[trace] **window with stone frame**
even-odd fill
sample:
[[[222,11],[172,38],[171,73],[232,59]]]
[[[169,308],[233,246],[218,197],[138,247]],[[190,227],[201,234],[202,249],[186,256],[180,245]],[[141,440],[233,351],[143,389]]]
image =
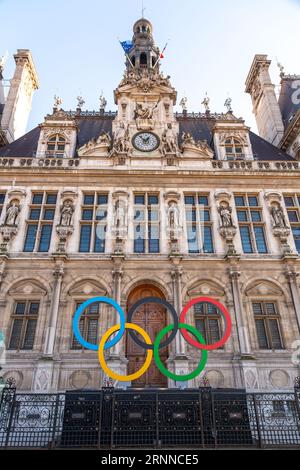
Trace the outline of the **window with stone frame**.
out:
[[[88,342],[94,344],[98,344],[98,326],[100,311],[100,303],[94,303],[89,305],[82,313],[80,317],[79,324],[79,330],[83,338]],[[85,348],[78,342],[73,333],[73,328],[72,331],[72,335],[71,350],[80,350]],[[77,310],[83,302],[76,303],[76,310]]]
[[[235,160],[244,159],[245,155],[244,151],[244,147],[240,140],[236,137],[233,136],[225,140],[225,149],[226,159],[229,160]]]
[[[27,225],[23,251],[26,252],[49,252],[53,228],[53,224],[55,215],[57,198],[57,193],[44,191],[42,192],[34,192],[29,210],[29,216],[26,223]]]
[[[0,194],[0,217],[1,215],[3,210],[5,198],[5,192],[1,191]]]
[[[265,233],[265,226],[262,215],[262,208],[259,204],[259,197],[255,194],[235,194],[235,202],[241,240],[242,244],[243,252],[247,254],[254,253],[266,254],[268,251]]]
[[[288,217],[290,224],[295,243],[297,251],[300,253],[300,194],[284,194],[284,200],[287,211]]]
[[[222,335],[221,328],[221,315],[218,310],[217,307],[209,303],[202,302],[194,304],[194,317],[195,325],[197,329],[202,335],[205,340],[206,344],[212,344],[217,342],[221,339]]]
[[[11,326],[8,347],[11,350],[32,350],[34,346],[35,337],[40,305],[39,301],[33,300],[18,300],[14,305],[11,320]]]
[[[282,336],[280,322],[280,316],[278,310],[277,303],[270,301],[252,301],[252,307],[256,328],[257,338],[259,349],[266,350],[275,350],[284,349],[283,339]]]
[[[49,157],[55,157],[62,158],[65,156],[66,138],[59,134],[55,134],[55,135],[50,136],[47,141],[46,148],[46,156]]]
[[[160,222],[159,199],[159,194],[143,193],[138,194],[134,194],[134,253],[160,253]]]
[[[211,216],[210,212],[209,195],[207,194],[194,193],[190,194],[185,194],[184,198],[185,204],[185,210],[186,224],[188,247],[189,254],[206,253],[214,253],[213,237]]]
[[[108,200],[108,193],[99,193],[95,192],[93,193],[87,193],[83,195],[83,201],[81,211],[80,231],[79,252],[85,253],[89,252],[100,253],[104,253],[105,249],[107,222]]]

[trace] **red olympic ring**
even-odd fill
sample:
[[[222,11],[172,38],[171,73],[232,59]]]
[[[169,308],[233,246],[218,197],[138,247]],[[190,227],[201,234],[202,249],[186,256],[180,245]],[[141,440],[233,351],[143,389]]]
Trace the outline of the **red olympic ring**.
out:
[[[190,344],[198,349],[210,351],[220,348],[225,344],[229,337],[231,333],[232,324],[229,312],[221,303],[215,300],[208,297],[198,297],[200,298],[193,299],[185,306],[180,315],[179,322],[181,323],[185,323],[185,318],[189,308],[196,304],[200,302],[204,302],[212,304],[218,308],[222,313],[227,323],[223,337],[217,342],[213,344],[209,345],[205,345],[198,342],[193,339],[185,329],[181,329],[180,331],[186,341]]]

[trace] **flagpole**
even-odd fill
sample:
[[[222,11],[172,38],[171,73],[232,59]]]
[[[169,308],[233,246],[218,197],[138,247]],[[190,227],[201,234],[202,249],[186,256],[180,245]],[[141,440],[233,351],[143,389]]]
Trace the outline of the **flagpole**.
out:
[[[132,68],[134,68],[134,65],[133,65],[131,60],[127,53],[125,51],[119,38],[118,36],[117,39],[121,46],[123,51],[125,52],[125,55],[129,62]]]
[[[165,51],[168,44],[168,42],[167,42],[164,47],[163,49],[160,53],[158,58],[153,67],[154,68],[155,68],[160,60],[161,56],[164,52]]]

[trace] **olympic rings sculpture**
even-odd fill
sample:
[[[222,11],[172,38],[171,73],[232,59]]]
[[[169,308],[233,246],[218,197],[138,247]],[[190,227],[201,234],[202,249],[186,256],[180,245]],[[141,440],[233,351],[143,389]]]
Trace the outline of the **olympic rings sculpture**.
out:
[[[193,379],[199,375],[205,368],[208,356],[208,352],[222,347],[230,337],[232,325],[230,315],[227,309],[219,302],[208,297],[201,297],[191,300],[183,309],[179,317],[174,308],[170,303],[157,297],[148,297],[137,301],[129,310],[126,321],[124,312],[120,305],[115,301],[107,297],[102,296],[92,298],[81,304],[76,311],[73,320],[73,332],[76,339],[83,347],[94,351],[98,351],[99,362],[106,375],[117,381],[132,381],[136,380],[146,372],[150,365],[153,357],[157,367],[163,375],[175,381],[188,381]],[[99,345],[93,344],[85,340],[81,334],[79,326],[80,316],[89,305],[97,302],[110,305],[118,312],[120,319],[120,324],[113,326],[105,332],[100,341]],[[141,347],[146,350],[146,358],[142,367],[137,371],[128,375],[121,375],[111,370],[108,366],[104,355],[104,351],[109,349],[116,345],[122,338],[127,328],[131,337],[134,342]],[[196,369],[188,374],[178,375],[168,370],[160,359],[159,350],[168,346],[175,337],[178,330],[189,344],[201,350],[201,359]],[[185,323],[184,322],[189,309],[197,303],[207,303],[211,304],[221,312],[226,322],[226,326],[223,337],[216,343],[207,345],[201,333],[194,327]],[[153,343],[147,332],[139,326],[132,322],[132,318],[137,308],[146,303],[156,303],[165,307],[170,313],[173,319],[173,323],[168,325],[159,332]],[[108,340],[114,333],[118,333],[112,339]],[[162,340],[169,333],[171,334],[163,341]],[[136,333],[140,335],[144,341],[139,338]]]

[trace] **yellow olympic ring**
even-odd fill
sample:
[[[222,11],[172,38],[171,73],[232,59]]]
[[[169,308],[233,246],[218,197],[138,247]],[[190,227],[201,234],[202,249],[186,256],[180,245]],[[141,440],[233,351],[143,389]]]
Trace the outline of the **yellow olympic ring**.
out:
[[[144,364],[139,371],[129,375],[120,375],[112,371],[107,365],[105,361],[104,354],[104,348],[105,344],[108,339],[112,334],[120,329],[120,323],[110,328],[103,336],[99,344],[98,352],[98,356],[100,364],[103,370],[107,375],[113,379],[120,381],[132,381],[137,379],[145,373],[149,367],[152,361],[153,351],[149,349],[147,351],[146,359]],[[125,329],[131,329],[137,331],[143,338],[147,344],[152,344],[151,340],[147,332],[137,325],[132,323],[125,323]]]

